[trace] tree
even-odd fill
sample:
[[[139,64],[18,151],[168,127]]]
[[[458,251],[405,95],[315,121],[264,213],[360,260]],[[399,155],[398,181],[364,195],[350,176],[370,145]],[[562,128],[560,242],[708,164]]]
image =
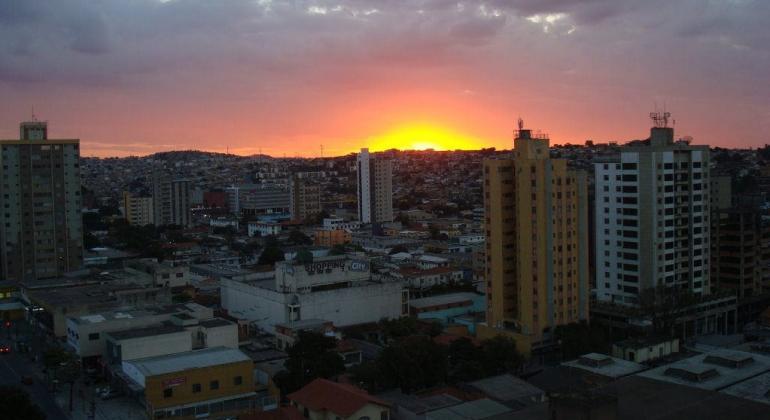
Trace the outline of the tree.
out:
[[[402,339],[392,345],[385,347],[376,361],[382,385],[386,388],[400,387],[404,393],[408,393],[433,386],[445,381],[447,372],[447,356],[446,347],[436,343],[428,337],[422,336],[411,336]]]
[[[382,331],[386,339],[395,339],[404,337],[415,334],[417,331],[417,323],[415,318],[411,317],[400,317],[402,318],[388,319],[382,319],[379,324]]]
[[[481,345],[483,354],[481,363],[487,376],[516,372],[522,364],[524,360],[521,354],[517,351],[515,340],[507,336],[499,335],[490,339],[484,340]]]
[[[330,251],[330,255],[343,255],[347,253],[346,248],[344,244],[335,244]]]
[[[295,229],[290,232],[288,238],[288,242],[289,242],[295,245],[312,245],[312,239],[299,230]]]
[[[687,288],[667,287],[659,283],[656,287],[648,288],[642,290],[639,296],[639,303],[642,314],[649,317],[652,324],[652,334],[670,336],[674,335],[674,327],[679,315],[697,302],[697,297]]]
[[[312,252],[307,249],[303,249],[298,251],[296,257],[296,261],[301,264],[307,264],[312,263],[314,258]]]
[[[484,370],[481,362],[484,355],[482,349],[475,344],[469,338],[463,337],[450,343],[448,350],[449,378],[452,382],[469,381],[476,380],[484,376]]]
[[[45,420],[46,416],[31,400],[26,392],[17,387],[11,386],[0,386],[0,413],[2,413],[2,418],[6,420]]]
[[[285,259],[284,253],[282,249],[276,245],[270,245],[266,246],[260,255],[258,262],[258,264],[263,265],[273,265],[277,262]]]
[[[609,341],[605,334],[604,329],[593,327],[586,323],[573,323],[571,324],[557,326],[554,330],[554,336],[559,340],[563,358],[567,360],[572,359],[584,354],[593,352],[606,353],[609,349]]]
[[[308,331],[300,331],[296,342],[288,350],[289,357],[285,364],[286,372],[280,375],[276,375],[275,380],[283,395],[293,392],[317,378],[332,378],[345,370],[344,361],[340,355],[335,351],[337,343],[335,337],[328,337],[320,333]]]

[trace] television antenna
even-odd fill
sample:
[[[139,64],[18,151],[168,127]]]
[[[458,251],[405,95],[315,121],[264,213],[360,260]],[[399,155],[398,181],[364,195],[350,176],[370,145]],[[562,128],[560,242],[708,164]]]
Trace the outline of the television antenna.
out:
[[[653,122],[656,128],[664,128],[668,127],[669,118],[671,117],[671,113],[666,111],[662,112],[655,111],[657,112],[651,112],[649,115]]]

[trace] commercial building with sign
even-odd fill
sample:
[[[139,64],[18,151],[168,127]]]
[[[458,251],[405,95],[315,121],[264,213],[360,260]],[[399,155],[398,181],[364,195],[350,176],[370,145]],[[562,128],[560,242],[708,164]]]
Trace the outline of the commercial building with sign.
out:
[[[408,313],[408,292],[404,291],[400,280],[371,274],[369,260],[352,258],[345,256],[318,257],[310,264],[288,261],[277,264],[274,277],[252,281],[222,280],[221,289],[222,306],[234,317],[250,320],[261,329],[272,333],[276,324],[293,322],[306,319],[321,319],[330,321],[336,326],[345,326],[378,321],[383,318],[396,318]]]
[[[251,412],[256,409],[257,401],[253,378],[253,362],[247,355],[236,349],[218,347],[164,356],[147,358],[123,362],[123,370],[130,383],[131,388],[142,395],[149,419],[169,418],[182,419],[208,417],[217,418]]]

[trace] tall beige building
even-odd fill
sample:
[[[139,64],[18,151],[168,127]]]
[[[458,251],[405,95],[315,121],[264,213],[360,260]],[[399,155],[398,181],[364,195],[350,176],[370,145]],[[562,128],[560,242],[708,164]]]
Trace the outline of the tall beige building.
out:
[[[367,148],[363,148],[357,157],[358,193],[358,212],[359,220],[363,223],[393,222],[392,181],[392,162],[388,159],[372,156]]]
[[[299,221],[303,221],[308,219],[321,213],[321,187],[316,181],[305,178],[301,178],[295,174],[292,177],[290,183],[290,211],[292,220]]]
[[[143,226],[151,224],[154,224],[154,214],[153,197],[147,197],[135,196],[128,192],[123,192],[123,205],[124,215],[128,223],[132,225]]]
[[[526,354],[552,344],[551,333],[556,326],[588,319],[589,286],[588,261],[588,216],[586,176],[584,172],[570,169],[565,159],[550,159],[549,154],[549,139],[524,128],[520,119],[512,157],[485,159],[483,163],[486,247],[487,325],[478,330],[482,337],[501,333],[513,336],[520,350]]]
[[[0,140],[0,204],[0,279],[20,281],[56,277],[81,267],[83,259],[83,241],[81,199],[81,183],[79,163],[79,139],[48,139],[47,122],[32,121],[20,123],[20,140]]]
[[[153,195],[152,199],[153,207],[153,218],[156,226],[175,225],[186,227],[190,225],[191,221],[190,182],[184,179],[166,179],[164,174],[156,170],[153,176]]]

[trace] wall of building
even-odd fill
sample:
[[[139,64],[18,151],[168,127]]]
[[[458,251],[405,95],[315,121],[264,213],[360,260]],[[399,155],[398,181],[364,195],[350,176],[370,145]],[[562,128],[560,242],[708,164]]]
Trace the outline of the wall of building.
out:
[[[187,331],[180,331],[167,334],[118,340],[108,338],[106,345],[106,355],[111,362],[109,363],[116,363],[144,358],[184,352],[192,350],[192,335]]]

